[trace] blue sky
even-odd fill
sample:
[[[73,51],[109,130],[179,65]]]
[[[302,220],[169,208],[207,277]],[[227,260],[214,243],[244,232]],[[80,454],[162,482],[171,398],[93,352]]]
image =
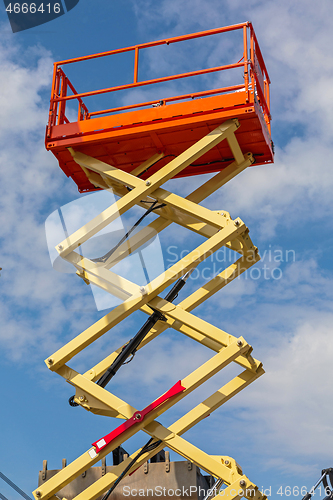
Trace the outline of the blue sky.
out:
[[[67,398],[74,392],[64,381],[46,369],[43,360],[56,349],[100,318],[105,312],[97,311],[89,288],[74,276],[58,273],[51,268],[43,224],[54,210],[78,198],[76,187],[60,170],[54,157],[44,149],[44,135],[47,118],[53,61],[59,60],[250,20],[254,25],[272,82],[272,133],[276,148],[275,165],[250,168],[204,202],[208,208],[229,210],[233,218],[241,217],[250,229],[250,235],[264,258],[258,266],[260,278],[253,274],[232,283],[197,310],[197,314],[236,336],[243,335],[254,348],[254,355],[264,363],[266,374],[184,437],[209,453],[233,456],[242,466],[244,471],[259,487],[272,488],[272,498],[276,498],[279,486],[312,486],[322,468],[332,466],[332,325],[333,283],[331,254],[332,248],[332,146],[333,118],[332,79],[333,67],[331,23],[333,8],[331,0],[297,2],[261,0],[150,0],[96,1],[80,0],[78,6],[61,18],[28,31],[12,34],[3,8],[0,13],[0,168],[1,182],[0,239],[2,300],[0,304],[1,394],[2,398],[1,427],[2,456],[0,469],[29,494],[35,487],[43,459],[48,459],[50,468],[61,468],[61,459],[73,460],[115,425],[112,420],[68,407]],[[138,354],[134,361],[118,374],[112,387],[115,393],[138,408],[143,407],[210,356],[207,351],[168,330]],[[108,334],[72,365],[78,369],[91,366],[131,336],[144,319],[139,313]],[[178,180],[169,182],[169,189],[185,194],[203,180],[193,178],[190,183]],[[173,228],[171,235],[181,250],[188,244],[183,231]],[[124,446],[131,452],[146,441],[145,434],[141,434]],[[215,379],[190,400],[192,404],[218,385]],[[185,407],[163,415],[163,425],[172,422]],[[1,483],[0,491],[11,500],[18,497]],[[155,71],[156,60],[147,60],[147,68]],[[89,78],[78,71],[81,86]],[[263,265],[268,269],[265,280]],[[135,373],[137,386],[132,382]]]

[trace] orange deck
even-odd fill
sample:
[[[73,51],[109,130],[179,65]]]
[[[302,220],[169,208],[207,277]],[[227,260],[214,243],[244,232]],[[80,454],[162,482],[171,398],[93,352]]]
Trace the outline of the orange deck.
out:
[[[49,123],[47,130],[46,147],[52,151],[66,175],[71,177],[78,186],[80,192],[97,190],[88,180],[84,172],[73,160],[67,148],[72,147],[77,150],[123,170],[130,172],[157,152],[163,152],[165,157],[152,166],[148,172],[142,174],[142,179],[149,176],[227,119],[237,118],[242,126],[235,133],[243,153],[251,152],[254,156],[257,164],[273,163],[273,154],[270,133],[269,90],[269,79],[251,23],[244,24],[151,43],[110,52],[101,55],[111,55],[120,51],[131,50],[135,51],[134,83],[125,86],[78,94],[62,70],[61,65],[101,56],[100,54],[79,59],[55,63]],[[86,96],[155,83],[157,80],[138,82],[138,50],[155,44],[172,43],[186,39],[209,35],[235,29],[242,29],[244,34],[244,50],[243,61],[223,67],[202,70],[196,74],[215,71],[223,71],[232,67],[244,66],[244,79],[242,83],[236,82],[234,86],[156,101],[103,111],[89,112],[83,101]],[[187,176],[219,171],[234,161],[226,140],[184,170],[180,175]],[[70,123],[65,114],[66,100],[77,99],[79,107],[78,121]],[[158,80],[165,81],[194,75],[188,73]],[[72,93],[67,93],[68,88]]]

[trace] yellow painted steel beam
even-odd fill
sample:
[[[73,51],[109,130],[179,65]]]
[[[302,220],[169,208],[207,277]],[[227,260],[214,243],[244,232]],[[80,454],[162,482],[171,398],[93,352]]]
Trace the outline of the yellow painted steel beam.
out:
[[[138,173],[136,174],[134,170],[130,173],[124,171],[83,153],[76,151],[72,148],[68,148],[69,151],[74,161],[83,168],[87,170],[87,169],[103,176],[103,179],[107,178],[110,180],[131,188],[140,187],[145,184],[145,181],[137,177]],[[157,154],[142,164],[135,170],[140,173],[142,172],[165,155],[162,154]]]
[[[160,217],[154,221],[135,235],[130,238],[117,249],[104,267],[110,267],[119,261],[119,258],[123,258],[133,252],[160,232],[167,227],[173,222],[179,223],[179,218],[173,220],[173,213],[166,213],[166,209],[160,209],[155,211],[156,214],[160,214]],[[202,201],[221,187],[227,182],[240,173],[255,161],[251,153],[247,153],[244,157],[245,159],[240,165],[234,162],[227,167],[208,181],[202,186],[186,197],[185,199],[198,203]],[[211,228],[208,228],[209,233],[205,232],[204,223],[201,228],[202,235],[208,237],[213,234]],[[121,192],[115,188],[115,193],[121,196],[128,192],[123,186]],[[144,206],[139,201],[139,206]],[[169,220],[165,219],[169,216]]]
[[[252,258],[248,259],[244,255],[225,270],[181,302],[176,308],[191,311],[205,300],[238,276],[252,265]],[[209,338],[201,331],[200,332],[196,329],[192,329],[189,325],[182,324],[179,320],[179,318],[175,319],[167,317],[165,322],[160,322],[147,336],[140,345],[138,349],[142,348],[150,341],[169,327],[174,328],[184,334],[210,348],[217,352],[225,345],[221,341],[220,331],[223,337],[232,341],[235,337],[226,333],[215,327],[211,329]],[[97,380],[112,363],[117,356],[122,351],[122,346],[107,357],[90,370],[83,375],[90,380]],[[152,310],[148,305],[144,305],[141,310],[150,315]],[[243,367],[245,360],[241,359],[240,363]],[[68,377],[63,375],[57,370],[60,375],[67,379]],[[254,361],[259,367],[259,362]],[[258,254],[255,260],[259,260]]]
[[[213,252],[219,248],[232,238],[245,231],[246,227],[242,221],[237,219],[238,225],[229,224],[224,229],[217,233],[164,272],[164,274],[156,278],[145,287],[145,293],[138,292],[134,294],[113,310],[107,315],[79,335],[74,339],[60,349],[46,360],[47,365],[51,370],[55,370],[114,326],[155,297],[162,291],[202,261]]]
[[[238,142],[237,139],[234,134],[230,134],[227,138],[227,141],[234,157],[237,163],[240,164],[244,159],[244,157]]]
[[[188,199],[180,197],[161,188],[158,188],[150,194],[151,198],[161,203],[166,204],[181,213],[181,217],[175,215],[174,210],[169,210],[169,216],[164,213],[164,217],[183,226],[198,232],[203,235],[209,237],[215,232],[214,229],[219,229],[223,221],[211,211]],[[99,160],[69,148],[74,160],[83,168],[86,174],[95,185],[103,188],[107,187],[107,180],[116,181],[123,185],[121,190],[117,189],[115,184],[109,184],[110,187],[114,187],[119,195],[123,196],[129,192],[125,186],[140,187],[146,182],[128,173],[117,169]],[[238,161],[235,162],[238,167],[246,161],[251,162],[250,156],[245,157],[241,151],[234,134],[229,134],[228,138],[233,143],[237,144],[238,148],[234,147],[237,152]],[[103,179],[100,184],[94,177],[91,171],[100,173]],[[139,201],[140,206],[144,206],[143,200]],[[165,211],[162,207],[157,213]],[[184,215],[188,217],[184,221]]]
[[[213,357],[182,380],[184,391],[153,410],[142,421],[127,429],[97,454],[93,447],[35,491],[34,495],[37,500],[56,500],[55,493],[141,429],[157,440],[161,439],[162,443],[154,450],[141,456],[128,472],[132,472],[165,446],[173,450],[229,485],[224,491],[226,498],[235,499],[241,497],[230,488],[236,485],[249,484],[258,500],[263,498],[255,487],[237,467],[227,467],[221,457],[209,455],[183,439],[181,435],[206,417],[264,373],[261,363],[251,356],[252,348],[242,337],[237,338],[193,315],[191,311],[258,261],[260,257],[248,234],[248,230],[240,219],[232,220],[227,212],[212,211],[197,204],[203,200],[252,163],[254,159],[250,153],[243,154],[234,133],[239,126],[238,120],[228,120],[144,181],[137,176],[161,158],[163,154],[155,155],[129,174],[81,153],[70,150],[75,161],[80,165],[92,183],[104,189],[112,188],[122,198],[58,245],[57,250],[63,258],[73,263],[79,276],[124,300],[122,304],[64,346],[46,360],[47,366],[66,379],[76,390],[75,400],[84,408],[98,414],[127,419],[132,417],[136,409],[94,382],[100,377],[120,352],[120,348],[82,375],[65,364],[74,356],[133,312],[139,309],[150,315],[152,308],[163,313],[166,321],[158,321],[138,348],[141,348],[167,328],[171,327],[217,352]],[[110,268],[151,239],[157,233],[169,226],[173,222],[204,236],[207,240],[143,288],[113,273]],[[111,222],[135,205],[145,206],[145,202],[155,200],[166,205],[156,211],[157,219],[122,244],[106,262],[97,264],[75,252],[76,248]],[[162,184],[177,174],[224,139],[228,142],[235,161],[184,199],[161,188]],[[194,268],[222,246],[226,246],[239,253],[241,257],[176,306],[158,295],[183,275]],[[246,369],[167,428],[156,421],[158,417],[233,361]],[[76,500],[95,500],[114,483],[130,461],[130,457],[78,495]]]
[[[114,295],[124,300],[130,295],[139,290],[139,285],[130,286],[130,282],[124,278],[116,274],[110,273],[106,270],[118,263],[133,252],[128,243],[125,250],[122,254],[117,253],[115,258],[113,254],[105,263],[101,262],[94,262],[73,251],[67,256],[66,260],[73,264],[79,271],[77,274],[85,280],[89,280],[88,273],[93,274],[96,278],[100,277],[100,284],[104,281],[104,285],[97,285]],[[258,252],[256,247],[254,247],[248,235],[248,230],[246,229],[243,234],[223,245],[241,254],[247,254],[246,258],[252,265],[259,260]],[[177,223],[207,237],[210,237],[215,234],[217,230],[205,232],[202,231],[202,225],[205,229],[209,226],[200,224],[200,227],[188,226],[189,221],[182,218]],[[150,229],[147,227],[142,230],[141,235],[145,233],[149,236],[140,241],[143,244],[157,234],[152,234]],[[223,224],[235,222],[228,218]],[[132,288],[131,293],[128,293],[129,288]]]
[[[140,286],[103,267],[103,265],[98,264],[87,258],[83,257],[76,252],[72,252],[68,260],[78,269],[79,273],[84,273],[84,278],[89,280],[92,283],[115,296],[125,300],[135,294],[140,293]]]
[[[60,255],[64,257],[77,248],[84,242],[92,236],[96,234],[107,225],[133,206],[145,195],[149,195],[164,183],[179,173],[190,164],[215,146],[238,128],[239,125],[237,120],[229,120],[218,127],[178,156],[172,160],[165,166],[151,176],[142,184],[135,187],[122,198],[74,233],[64,240],[56,247]],[[112,167],[117,171],[117,175],[124,176],[125,172],[121,171]],[[135,177],[131,176],[132,182],[140,180]]]
[[[249,480],[246,475],[244,475],[239,477],[231,484],[226,488],[221,491],[221,493],[216,495],[212,500],[220,500],[222,496],[223,499],[232,500],[240,500],[244,498],[251,500],[267,500],[266,495],[262,494],[254,483]]]
[[[144,429],[147,425],[214,375],[240,355],[252,347],[241,337],[221,351],[181,381],[182,385],[185,389],[182,393],[178,394],[161,406],[154,409],[140,422],[124,431],[121,435],[117,437],[107,446],[97,454],[87,452],[66,467],[39,488],[39,494],[36,498],[46,500],[75,478],[128,439],[140,430]],[[103,402],[110,406],[110,409],[122,414],[126,410],[126,417],[132,416],[134,412],[130,414],[129,412],[134,409],[102,388],[78,374],[74,378],[70,380],[70,384],[83,386],[85,392],[88,400],[90,392],[94,397],[101,397]]]
[[[157,439],[163,439],[163,443],[149,454],[145,454],[128,472],[129,474],[165,446],[175,451],[216,477],[221,477],[227,484],[232,482],[233,478],[226,466],[222,466],[214,459],[184,440],[179,437],[212,412],[262,374],[263,370],[256,375],[247,370],[224,386],[209,398],[178,420],[168,430],[156,421],[144,425],[142,429],[152,436]],[[49,498],[56,492],[89,467],[90,462],[95,463],[111,451],[104,448],[94,459],[89,454],[89,450],[42,486],[38,490],[40,494],[38,498],[45,500]],[[85,498],[95,499],[112,484],[123,471],[129,461],[124,461],[120,466],[115,467],[108,477],[96,482],[82,493],[83,497],[77,496],[76,499]],[[120,400],[119,408],[128,414],[128,405]],[[194,371],[191,376],[194,380],[194,384],[200,385],[196,379]],[[115,441],[109,445],[115,447],[119,441]],[[187,385],[188,376],[181,383]]]
[[[159,185],[160,185],[176,175],[193,161],[200,157],[224,139],[228,140],[229,145],[232,144],[235,151],[235,159],[238,164],[245,160],[234,134],[240,125],[238,119],[232,119],[226,121],[218,127],[198,141],[193,145],[154,174],[149,179],[151,183],[160,178]],[[133,188],[140,187],[144,182],[136,176],[158,160],[163,157],[163,153],[155,155],[130,173],[124,171],[80,152],[73,150],[73,148],[68,148],[74,160],[82,167],[106,176],[111,180]],[[166,174],[170,168],[172,169],[176,168],[176,172],[170,175],[170,173]],[[193,155],[192,160],[188,163],[190,155]],[[187,164],[183,166],[181,164],[182,161]]]
[[[116,190],[121,190],[121,196],[128,192],[124,185],[117,181],[113,180],[110,181],[110,176],[107,175],[107,172],[111,169],[115,168],[111,166],[102,162],[106,167],[102,169],[94,169],[94,164],[86,164],[84,160],[87,155],[80,156],[81,153],[74,151],[73,148],[68,148],[69,152],[71,153],[73,158],[81,167],[87,176],[87,177],[92,184],[103,189],[107,189],[111,187]],[[137,167],[131,173],[132,176],[137,176],[146,170],[155,163],[159,160],[164,157],[164,153],[157,153]],[[99,160],[94,159],[96,163]],[[103,174],[105,170],[106,174]],[[82,160],[80,163],[80,158]]]
[[[214,463],[202,452],[183,440],[174,439],[175,434],[181,435],[200,421],[263,373],[262,368],[256,375],[247,370],[231,381],[210,397],[176,422],[167,430],[156,421],[147,424],[143,429],[151,435],[157,438],[164,438],[165,439],[158,449],[156,449],[148,455],[144,455],[140,462],[137,462],[133,468],[134,470],[162,448],[166,446],[181,454],[212,474],[218,477],[222,477],[226,483],[231,482],[230,476],[225,475],[225,470],[220,468]],[[88,453],[86,453],[67,467],[72,467],[70,471],[66,468],[65,472],[61,471],[53,478],[43,485],[43,487],[38,489],[39,493],[38,498],[35,492],[35,498],[46,499],[52,497],[52,487],[55,488],[54,493],[78,475],[88,467],[91,460],[95,462]],[[83,493],[77,499],[84,498],[95,499],[112,484],[127,465],[128,461],[125,461],[122,465],[123,467],[118,466],[119,474],[116,469],[104,482],[98,481]],[[197,381],[196,372],[202,373],[202,367],[181,382],[185,385],[192,382],[192,387],[201,383]],[[128,416],[132,415],[133,408],[122,401],[118,399],[119,409]],[[97,461],[107,454],[109,450],[105,452],[105,454],[103,449],[98,455]],[[102,392],[106,391],[100,388]],[[113,445],[117,445],[116,441]],[[72,470],[76,470],[75,474]],[[115,404],[114,401],[110,404]]]
[[[252,265],[251,260],[246,260],[246,256],[239,259],[203,286],[187,297],[177,306],[190,312],[227,284],[238,276]],[[224,346],[219,342],[208,339],[205,335],[189,328],[185,328],[176,321],[168,317],[165,322],[160,321],[156,325],[142,342],[138,348],[139,349],[143,347],[150,341],[169,327],[176,329],[193,339],[212,349],[217,352]],[[121,352],[122,346],[117,350],[108,356],[89,371],[84,374],[85,377],[94,380],[98,379],[112,363],[116,357]],[[150,315],[152,310],[146,304],[140,309]],[[259,257],[256,253],[254,262],[259,261]]]
[[[78,270],[77,274],[85,280],[90,282],[110,293],[115,296],[125,300],[136,293],[140,292],[140,286],[131,282],[107,269],[105,269],[103,265],[97,264],[89,259],[83,257],[76,252],[72,252],[67,260],[69,260]],[[237,265],[240,265],[247,260],[251,261],[251,265],[257,261],[256,249],[253,249],[253,255],[248,250],[246,256],[243,256],[243,260],[239,261]],[[245,270],[245,265],[243,270],[236,272],[234,266],[229,266],[233,273],[238,275]],[[231,226],[232,222],[228,221],[229,227],[233,227],[235,235],[237,231],[236,227]],[[209,257],[213,254],[213,250],[207,250],[207,257]],[[226,241],[220,245],[223,246],[229,243]],[[229,232],[227,239],[232,238]],[[163,280],[163,276],[161,274],[159,279]],[[241,247],[237,251],[242,252]],[[233,279],[231,274],[229,281]],[[222,229],[220,232],[222,236]]]
[[[209,196],[219,189],[224,185],[230,180],[241,173],[244,169],[253,164],[255,160],[252,154],[249,152],[244,155],[244,160],[240,163],[234,162],[200,186],[189,195],[185,198],[196,203],[200,203]]]
[[[226,183],[244,170],[254,162],[254,158],[250,152],[245,155],[246,159],[239,165],[235,162],[234,162],[213,177],[185,198],[196,203],[199,203],[212,194]],[[109,262],[117,262],[117,256],[120,255],[124,256],[128,255],[128,249],[130,247],[132,252],[148,241],[168,226],[174,221],[165,219],[165,214],[149,224],[145,229],[128,239],[128,246],[125,244],[121,245],[115,252]],[[140,233],[144,232],[144,236]]]
[[[245,370],[222,387],[221,388],[183,416],[179,418],[176,422],[169,427],[170,431],[176,434],[181,435],[191,429],[199,422],[210,415],[210,414],[221,406],[258,378],[265,373],[262,367],[260,366],[255,374],[249,370]]]
[[[225,366],[233,361],[241,355],[253,349],[240,337],[227,347],[222,349],[214,356],[200,367],[198,368],[184,379],[182,379],[182,385],[186,390],[176,396],[155,411],[158,416],[182,399],[188,394],[194,390],[200,385],[213,376]],[[98,385],[79,374],[67,381],[72,385],[79,388],[85,395],[86,405],[89,406],[89,399],[90,395],[100,400],[109,406],[110,409],[129,419],[136,410],[125,403],[119,398],[113,395]]]
[[[175,435],[170,435],[165,428],[166,432],[161,431],[157,433],[165,437],[164,446],[167,446],[171,449],[183,450],[182,456],[186,456],[186,453],[193,453],[197,452],[197,460],[193,463],[203,463],[208,464],[203,469],[207,471],[214,471],[214,476],[223,478],[227,483],[231,475],[231,471],[224,465],[184,440],[180,437]],[[110,472],[106,474],[92,485],[75,497],[75,500],[85,500],[88,498],[91,500],[95,500],[112,485],[119,476],[122,470],[129,464],[130,460],[122,462],[122,467],[117,466]],[[145,462],[159,450],[159,447],[149,454],[145,454],[144,458],[139,460],[133,469],[130,469],[129,473]]]
[[[170,207],[179,211],[183,216],[185,215],[199,222],[203,223],[216,229],[223,227],[223,220],[214,212],[192,201],[165,190],[166,189],[158,188],[150,193],[151,198]],[[123,185],[133,188],[138,188],[146,185],[145,181],[120,170],[92,157],[79,152],[76,152],[70,148],[73,159],[83,168],[92,170],[98,172],[103,173],[103,176],[108,176],[111,180],[115,178]],[[243,162],[244,157],[241,152]],[[140,206],[144,205],[141,201]]]
[[[235,471],[229,470],[228,472],[226,466],[221,466],[221,462],[215,457],[210,456],[203,452],[180,437],[184,433],[195,425],[201,420],[207,416],[265,372],[262,370],[255,375],[249,371],[245,371],[237,377],[236,377],[207,399],[180,419],[167,429],[154,420],[142,429],[156,439],[163,439],[161,445],[149,454],[145,454],[128,472],[128,475],[134,470],[144,463],[152,456],[166,446],[191,461],[195,463],[200,467],[216,477],[221,478],[227,484],[231,484],[236,478]],[[91,498],[93,500],[110,487],[128,465],[129,460],[118,466],[119,472],[115,467],[108,477],[105,477],[95,482],[90,488],[85,490],[82,494],[77,496],[76,500],[87,498]],[[240,473],[238,480],[243,479]],[[131,456],[133,458],[139,450]]]
[[[221,343],[221,338],[229,339],[229,342],[236,338],[215,327],[206,325],[209,331],[209,336],[207,336],[196,328],[191,328],[190,324],[183,324],[179,321],[179,317],[173,318],[167,315],[166,322],[160,322],[147,336],[140,345],[138,349],[142,348],[150,341],[169,327],[174,328],[182,333],[216,351],[220,350],[225,344]],[[205,301],[205,300],[238,276],[252,265],[252,258],[247,260],[246,254],[225,270],[181,302],[175,309],[181,309],[185,311],[191,311],[196,307]],[[122,346],[83,375],[92,380],[97,380],[113,362],[122,349]],[[150,315],[152,308],[145,305],[140,309]],[[246,365],[246,360],[242,359],[235,361],[245,367],[251,367],[251,365]],[[255,255],[255,261],[259,260],[259,256]],[[255,363],[259,366],[257,361],[253,359],[252,364]],[[194,324],[197,326],[196,319],[193,319]],[[159,308],[155,303],[154,307]]]

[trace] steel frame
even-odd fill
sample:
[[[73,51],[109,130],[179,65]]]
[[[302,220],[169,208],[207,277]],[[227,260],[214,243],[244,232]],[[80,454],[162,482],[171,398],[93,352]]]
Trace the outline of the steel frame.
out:
[[[68,152],[68,148],[72,147],[78,152],[84,153],[134,175],[133,171],[154,154],[163,152],[168,157],[178,155],[205,134],[227,119],[238,118],[243,126],[237,137],[243,151],[251,151],[258,164],[272,164],[274,154],[270,131],[270,97],[269,92],[270,80],[252,24],[247,22],[239,24],[132,46],[54,63],[49,116],[45,139],[46,148],[54,154],[65,174],[73,179],[81,193],[95,191],[96,187],[79,168]],[[139,66],[140,53],[160,48],[179,44],[179,49],[184,42],[203,38],[221,48],[219,44],[232,33],[237,37],[235,48],[238,52],[236,57],[226,60],[226,52],[222,49],[218,66],[201,68],[187,73],[175,74],[147,80],[141,73]],[[133,80],[122,85],[78,92],[65,73],[71,64],[89,63],[99,59],[101,64],[105,64],[108,56],[112,65],[120,54],[126,54],[127,63],[132,54],[134,63]],[[208,154],[202,156],[199,164],[193,163],[176,175],[183,177],[224,170],[231,160],[230,148],[223,144]],[[123,92],[131,94],[138,87],[150,90],[155,96],[155,100],[119,106],[123,98]],[[226,87],[207,89],[202,80],[208,78],[210,74],[220,75]],[[68,105],[77,106],[77,118],[69,120],[65,112]],[[188,88],[188,93],[181,95],[175,89],[180,78]],[[165,165],[166,159],[162,158],[160,162],[154,165],[150,173]],[[169,92],[159,94],[159,85],[170,86]],[[231,77],[224,80],[223,74]],[[142,179],[147,177],[143,172]]]
[[[132,472],[163,448],[168,447],[220,480],[226,485],[223,496],[228,499],[250,498],[261,499],[266,498],[242,472],[239,466],[229,457],[209,455],[183,439],[182,435],[263,374],[262,364],[251,356],[252,348],[243,338],[231,335],[192,314],[192,310],[257,262],[260,257],[248,234],[248,229],[240,219],[233,220],[227,212],[215,212],[197,204],[254,162],[251,153],[243,155],[234,134],[239,126],[238,120],[228,120],[144,181],[137,176],[156,161],[156,155],[136,170],[135,175],[124,172],[100,161],[71,149],[71,154],[95,186],[113,189],[121,198],[98,216],[60,243],[57,247],[59,254],[75,266],[80,277],[123,299],[120,305],[45,360],[48,368],[56,372],[76,389],[75,400],[80,406],[94,413],[127,420],[132,419],[138,410],[95,383],[120,352],[121,347],[82,375],[65,364],[73,357],[133,312],[139,309],[150,315],[153,310],[161,312],[165,320],[158,321],[139,347],[143,347],[166,329],[170,327],[213,350],[217,354],[181,381],[182,390],[171,398],[161,397],[163,404],[152,404],[148,413],[133,425],[129,426],[102,449],[92,447],[32,493],[37,500],[55,499],[59,490],[140,430],[144,431],[161,444],[152,451],[141,456],[127,474]],[[113,273],[111,268],[173,222],[205,237],[206,241],[143,288]],[[162,202],[166,205],[156,211],[158,218],[119,247],[113,256],[103,263],[97,263],[81,256],[76,249],[117,217],[124,213],[136,204],[144,206],[146,200]],[[161,188],[163,184],[222,140],[227,140],[235,161],[184,199]],[[158,294],[186,273],[194,268],[222,246],[226,246],[240,253],[240,258],[177,305],[160,298]],[[209,397],[167,428],[155,419],[233,361],[244,370]],[[140,450],[135,453],[77,496],[75,500],[95,500],[110,487]]]

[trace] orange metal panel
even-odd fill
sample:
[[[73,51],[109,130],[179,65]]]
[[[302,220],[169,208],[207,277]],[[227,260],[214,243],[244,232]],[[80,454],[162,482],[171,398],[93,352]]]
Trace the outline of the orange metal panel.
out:
[[[57,157],[60,166],[67,175],[73,178],[81,192],[95,190],[80,167],[75,163],[66,148],[70,147],[129,172],[158,152],[163,152],[165,157],[155,164],[142,177],[149,176],[227,119],[237,118],[242,126],[235,133],[243,153],[252,152],[258,164],[271,163],[273,159],[272,146],[269,129],[270,124],[269,105],[269,78],[251,23],[242,24],[158,41],[62,62],[55,65],[57,78],[54,78],[51,97],[50,118],[46,139],[46,147]],[[156,106],[159,101],[154,101],[106,110],[89,112],[82,99],[86,96],[109,92],[116,92],[120,87],[116,87],[78,94],[59,65],[110,55],[130,50],[134,50],[134,82],[121,87],[132,88],[138,86],[150,84],[158,80],[149,80],[142,82],[138,81],[139,63],[139,49],[177,42],[238,29],[243,32],[243,61],[215,68],[209,68],[180,75],[169,76],[159,80],[168,81],[193,75],[234,67],[244,67],[244,82],[236,82],[233,86],[164,99]],[[180,176],[186,176],[219,171],[229,165],[233,159],[227,141],[222,143],[201,157],[200,161],[186,168]],[[64,112],[67,99],[76,99],[78,103],[78,121],[69,123]],[[259,57],[253,61],[248,59],[248,33],[251,40],[251,53],[256,52]],[[261,78],[257,89],[253,74],[261,71]],[[67,96],[67,87],[73,92]],[[249,71],[251,75],[251,86],[248,77]]]
[[[166,164],[170,159],[169,155],[176,156],[227,119],[236,118],[240,119],[241,126],[236,133],[237,138],[243,153],[252,152],[258,164],[271,163],[273,159],[270,137],[265,122],[258,117],[255,106],[249,106],[245,108],[219,110],[215,112],[196,114],[192,116],[178,117],[174,120],[164,121],[156,121],[152,124],[138,124],[126,127],[119,127],[105,131],[101,129],[98,133],[87,135],[74,135],[69,138],[65,136],[53,142],[52,151],[58,159],[61,167],[67,175],[72,177],[77,184],[80,191],[89,191],[95,189],[89,182],[80,168],[73,160],[67,149],[70,145],[79,151],[129,172],[156,153],[163,151],[166,157],[153,166],[142,178],[150,175],[159,168]],[[193,175],[219,171],[229,165],[233,160],[231,152],[226,141],[205,154],[195,165],[188,167],[182,172],[182,176]],[[93,120],[81,122],[85,124],[85,131],[89,133],[88,124],[93,128]]]

